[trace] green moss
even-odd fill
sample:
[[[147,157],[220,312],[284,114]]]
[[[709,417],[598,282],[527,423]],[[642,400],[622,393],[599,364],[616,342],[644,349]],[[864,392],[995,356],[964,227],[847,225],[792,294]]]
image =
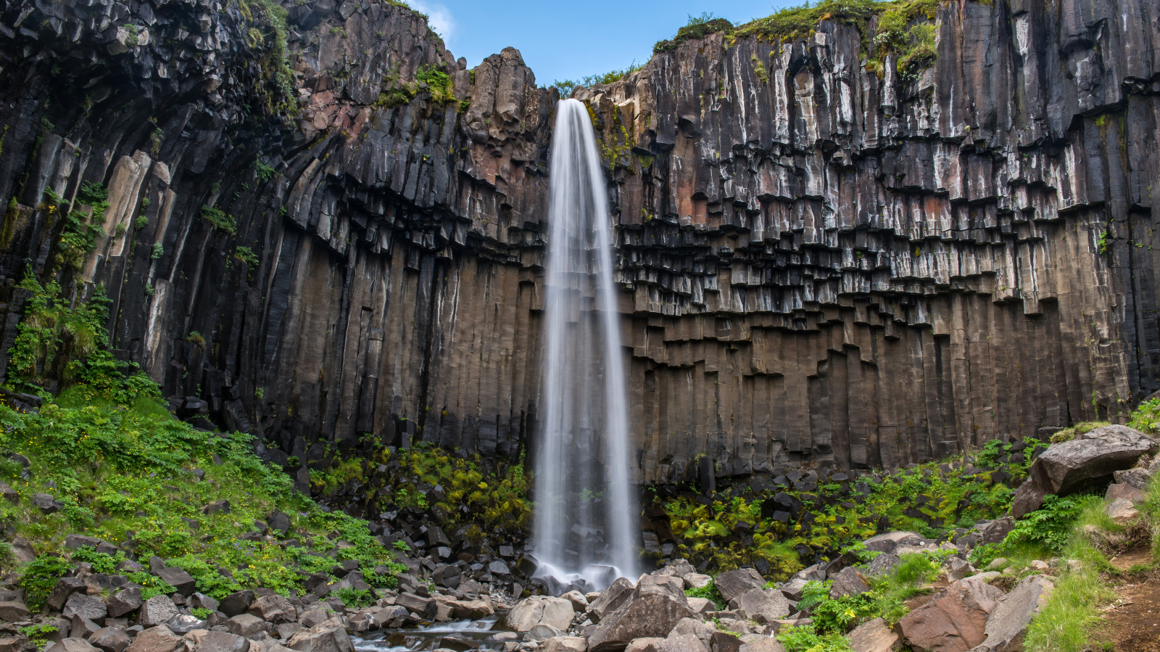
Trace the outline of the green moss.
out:
[[[282,114],[295,115],[299,109],[298,101],[294,93],[293,72],[290,67],[286,42],[288,12],[275,0],[238,0],[240,11],[249,26],[246,33],[246,44],[257,52],[261,78],[257,91],[265,113],[272,115]]]
[[[231,235],[236,235],[236,219],[231,215],[227,214],[215,207],[207,206],[203,206],[201,210],[202,217],[209,221],[213,228]]]
[[[642,69],[645,64],[637,64],[635,61],[626,68],[588,76],[575,80],[557,80],[551,85],[558,89],[562,97],[569,97],[577,86],[589,87],[598,84],[611,84],[620,81],[629,75]]]
[[[676,50],[682,44],[690,40],[698,40],[715,33],[730,33],[734,27],[732,23],[722,18],[717,17],[711,13],[706,12],[697,17],[689,15],[687,24],[679,29],[677,34],[673,39],[660,41],[655,44],[653,50],[654,54],[662,52],[668,52]]]

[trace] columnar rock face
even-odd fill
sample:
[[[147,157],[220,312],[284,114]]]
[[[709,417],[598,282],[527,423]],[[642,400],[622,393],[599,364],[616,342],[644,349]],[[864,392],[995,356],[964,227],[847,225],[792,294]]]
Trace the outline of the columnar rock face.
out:
[[[591,106],[605,157],[618,244],[619,286],[638,480],[653,482],[768,470],[803,463],[891,467],[944,455],[991,439],[1041,435],[1079,420],[1122,417],[1139,397],[1160,388],[1160,348],[1152,207],[1160,195],[1160,10],[1148,0],[1073,0],[1050,4],[1017,1],[949,3],[938,9],[937,62],[915,79],[864,71],[863,36],[851,26],[825,20],[808,40],[785,44],[710,36],[659,56],[622,82],[575,92]],[[556,90],[542,88],[512,48],[468,71],[409,9],[379,2],[286,2],[290,72],[279,77],[263,3],[210,0],[45,2],[7,0],[0,12],[0,198],[9,202],[0,237],[3,366],[28,292],[15,287],[28,272],[89,298],[101,284],[111,301],[112,347],[120,357],[137,363],[189,412],[273,441],[272,459],[317,457],[323,440],[352,445],[368,432],[392,445],[424,440],[490,456],[515,458],[537,427],[547,167]],[[73,200],[84,182],[107,183],[110,193],[93,251],[75,264],[59,264],[66,221],[45,191]]]

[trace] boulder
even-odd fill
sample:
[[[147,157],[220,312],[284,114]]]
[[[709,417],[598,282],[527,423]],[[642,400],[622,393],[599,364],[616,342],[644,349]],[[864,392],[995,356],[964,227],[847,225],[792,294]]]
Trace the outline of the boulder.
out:
[[[108,614],[105,602],[98,596],[91,596],[84,593],[79,592],[71,594],[62,610],[62,615],[70,620],[76,616],[98,623],[102,623]]]
[[[606,614],[616,610],[630,598],[634,589],[633,583],[624,577],[617,579],[597,598],[591,602],[587,613],[594,623],[598,623]]]
[[[1131,468],[1142,455],[1153,453],[1160,447],[1155,440],[1134,429],[1119,425],[1110,425],[1095,429],[1073,440],[1052,445],[1035,461],[1030,470],[1031,477],[1039,487],[1048,493],[1065,495],[1084,488],[1090,481],[1113,475],[1115,471]]]
[[[123,627],[105,627],[92,634],[88,639],[90,644],[98,648],[104,652],[123,652],[130,645],[132,641]]]
[[[713,583],[713,578],[708,575],[694,573],[690,573],[682,577],[683,578],[687,588],[701,589],[706,587]]]
[[[100,539],[93,537],[77,534],[70,534],[65,537],[64,548],[71,550],[77,550],[84,547],[95,548],[103,542]]]
[[[948,578],[952,580],[960,580],[975,574],[977,571],[969,562],[957,557],[952,557],[944,566],[946,569]]]
[[[690,608],[694,614],[702,615],[717,610],[717,606],[713,601],[704,598],[688,597],[687,600]]]
[[[1049,578],[1039,575],[1026,578],[1017,584],[1011,592],[1001,598],[987,620],[985,628],[986,639],[972,652],[1008,652],[1015,649],[1014,645],[1032,619],[1043,608],[1054,588],[1054,584]]]
[[[746,617],[761,624],[770,624],[790,614],[790,607],[788,599],[779,590],[756,588],[749,591],[729,604],[733,609],[743,612]]]
[[[210,631],[198,641],[197,645],[194,652],[248,652],[251,646],[250,642],[243,638],[227,632],[215,631]]]
[[[529,641],[541,641],[560,636],[564,633],[560,629],[544,624],[538,624],[533,627],[523,635],[524,640]]]
[[[256,616],[249,614],[242,614],[228,619],[224,624],[227,630],[232,634],[246,638],[253,638],[261,633],[268,632],[269,626],[264,620]]]
[[[201,514],[210,515],[219,513],[224,514],[229,514],[231,511],[231,503],[227,500],[220,500],[209,503],[201,509]]]
[[[30,611],[23,601],[16,600],[4,601],[0,603],[0,620],[11,623],[23,621],[28,618]]]
[[[311,608],[301,614],[299,621],[304,628],[310,628],[327,621],[329,617],[325,610],[321,608]],[[399,607],[405,609],[404,607]]]
[[[1145,492],[1131,485],[1116,483],[1109,485],[1105,496],[1110,502],[1119,499],[1125,499],[1136,503],[1143,502],[1146,498]]]
[[[1013,498],[1012,506],[1010,512],[1011,517],[1015,519],[1020,519],[1024,516],[1039,509],[1042,505],[1046,496],[1046,492],[1042,489],[1032,480],[1028,479],[1017,489]]]
[[[267,524],[269,529],[280,534],[284,535],[289,531],[291,524],[288,515],[280,511],[273,511],[267,517]]]
[[[147,628],[163,624],[171,618],[179,613],[173,601],[167,596],[163,595],[159,595],[151,598],[143,603],[140,608],[138,623]]]
[[[130,652],[188,652],[189,646],[185,639],[175,634],[162,624],[145,630],[138,634],[126,650]]]
[[[179,613],[165,622],[166,626],[172,631],[177,634],[186,634],[195,630],[204,629],[208,628],[207,622],[192,615]]]
[[[1105,509],[1108,516],[1114,521],[1121,523],[1135,519],[1139,514],[1132,501],[1120,498],[1107,505]]]
[[[559,631],[566,631],[571,623],[574,615],[572,603],[565,599],[546,596],[533,596],[519,602],[507,615],[506,620],[508,627],[517,632],[522,634],[541,624],[550,626]]]
[[[450,606],[452,615],[455,619],[464,620],[477,620],[494,615],[495,609],[489,598],[485,597],[474,600],[453,600],[446,603]]]
[[[679,621],[673,628],[667,637],[670,638],[680,635],[693,635],[708,643],[716,631],[714,625],[694,618],[686,618]]]
[[[303,627],[296,622],[287,622],[276,625],[273,632],[276,637],[281,640],[288,640]],[[375,620],[379,625],[385,627],[387,624],[392,622],[392,620]]]
[[[60,511],[63,507],[63,503],[55,499],[52,495],[44,493],[33,493],[29,499],[32,505],[46,514],[51,514]]]
[[[570,591],[560,596],[563,599],[568,600],[572,605],[575,612],[583,612],[587,610],[588,606],[588,602],[585,596],[578,591]]]
[[[301,652],[354,652],[353,644],[344,628],[335,622],[328,621],[298,632],[286,642],[286,647]]]
[[[140,587],[135,586],[131,586],[117,592],[108,598],[106,605],[109,617],[118,618],[131,613],[141,607],[142,604]]]
[[[690,635],[679,635],[667,637],[658,647],[658,652],[710,652],[709,647],[701,640],[698,637]]]
[[[55,648],[59,652],[99,652],[97,648],[93,647],[89,642],[81,638],[75,637],[69,637],[61,640]]]
[[[585,639],[581,637],[560,636],[547,639],[543,645],[543,652],[587,652],[587,643]]]
[[[1001,543],[1014,528],[1014,518],[1008,516],[992,521],[982,528],[980,541],[984,544],[996,544]]]
[[[224,597],[219,604],[219,610],[231,617],[246,613],[254,600],[254,592],[249,590],[243,590],[231,594]]]
[[[966,578],[952,584],[934,596],[930,601],[903,617],[899,623],[906,643],[919,652],[935,651],[942,652],[965,652],[983,642],[986,637],[985,629],[987,621],[1003,594],[1001,590],[973,578]]]
[[[803,590],[809,581],[803,578],[794,578],[780,586],[779,589],[788,599],[797,601],[801,599]],[[881,558],[883,555],[879,555]]]
[[[395,604],[406,608],[410,611],[424,618],[431,619],[437,614],[438,609],[434,600],[405,592],[396,597]]]
[[[637,638],[630,642],[624,652],[658,652],[665,639],[657,637]]]
[[[744,642],[737,636],[732,633],[717,631],[711,634],[709,645],[711,652],[739,652]],[[669,640],[675,639],[670,633]]]
[[[833,599],[844,596],[853,595],[857,595],[868,592],[870,589],[868,582],[864,576],[853,567],[847,567],[833,577],[833,582],[829,596]]]
[[[862,572],[865,577],[877,577],[888,574],[894,570],[901,562],[900,558],[890,553],[881,553],[876,556],[867,566]],[[800,588],[797,593],[800,598]]]
[[[900,637],[888,627],[884,619],[877,618],[860,625],[848,634],[848,638],[853,652],[888,652],[900,648]]]
[[[156,574],[164,581],[175,588],[177,592],[186,597],[192,595],[196,588],[196,580],[185,571],[179,568],[168,567],[158,571]]]
[[[79,615],[74,615],[71,620],[69,634],[73,637],[89,640],[93,634],[101,629],[101,626],[89,619]]]
[[[716,587],[726,602],[730,602],[753,589],[763,588],[767,582],[753,568],[745,568],[719,574],[714,581]]]
[[[1152,475],[1146,468],[1134,468],[1125,470],[1115,471],[1112,476],[1117,484],[1125,484],[1136,488],[1144,492],[1148,491]]]
[[[617,611],[606,614],[589,638],[589,646],[592,652],[604,652],[624,649],[631,640],[638,638],[667,636],[681,619],[694,616],[684,592],[676,589],[666,578],[643,576],[630,597]]]
[[[87,591],[85,582],[81,579],[73,577],[65,577],[58,580],[46,601],[49,607],[55,611],[59,611],[63,609],[66,602],[74,593]]]
[[[288,599],[280,595],[274,594],[263,596],[254,601],[249,608],[249,613],[273,624],[297,621],[297,612]]]
[[[925,540],[918,533],[910,531],[895,531],[874,536],[864,541],[863,543],[866,549],[872,552],[890,553],[894,553],[895,548],[901,545],[920,545]]]
[[[786,652],[785,648],[776,638],[763,636],[758,639],[747,642],[742,645],[739,652]]]

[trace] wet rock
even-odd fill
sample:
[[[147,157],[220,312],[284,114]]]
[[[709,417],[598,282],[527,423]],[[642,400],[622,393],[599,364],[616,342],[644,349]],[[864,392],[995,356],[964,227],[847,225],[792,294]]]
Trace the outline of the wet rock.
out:
[[[190,649],[186,640],[170,631],[165,625],[158,625],[144,630],[136,636],[130,646],[126,648],[127,652],[186,652]]]
[[[516,632],[524,633],[541,624],[550,626],[560,631],[566,631],[573,620],[574,611],[572,605],[568,600],[545,596],[532,596],[521,601],[509,612],[506,618],[507,626]]]
[[[437,607],[435,601],[429,598],[425,598],[411,593],[403,593],[395,598],[395,604],[406,608],[421,617],[429,619],[434,617],[437,612]]]
[[[572,604],[574,611],[582,613],[588,609],[588,602],[584,595],[577,591],[569,591],[560,596],[563,599],[567,600]]]
[[[1014,649],[1013,644],[1019,639],[1034,616],[1044,607],[1054,588],[1053,582],[1047,577],[1037,575],[1026,578],[1018,583],[1012,591],[1000,599],[988,618],[985,627],[986,639],[971,652],[1008,652]]]
[[[751,567],[719,574],[714,581],[716,587],[726,602],[730,602],[751,590],[764,587],[766,581]]]
[[[900,637],[889,628],[883,618],[877,618],[860,625],[848,634],[851,649],[855,652],[890,652],[900,647]]]
[[[1003,594],[1001,590],[972,578],[955,582],[934,596],[924,605],[919,607],[901,619],[899,624],[906,643],[919,652],[960,650],[964,652],[983,642],[986,637],[985,629],[987,621]]]
[[[1064,495],[1083,488],[1091,481],[1112,475],[1115,471],[1131,468],[1142,455],[1153,453],[1160,447],[1155,440],[1140,432],[1125,426],[1111,425],[1091,430],[1080,438],[1050,446],[1033,464],[1030,470],[1032,478],[1039,487],[1049,493]]]
[[[589,638],[589,647],[594,652],[600,652],[620,650],[635,638],[667,636],[681,619],[693,616],[685,595],[664,578],[644,576],[635,588],[631,597],[615,611],[605,615]]]

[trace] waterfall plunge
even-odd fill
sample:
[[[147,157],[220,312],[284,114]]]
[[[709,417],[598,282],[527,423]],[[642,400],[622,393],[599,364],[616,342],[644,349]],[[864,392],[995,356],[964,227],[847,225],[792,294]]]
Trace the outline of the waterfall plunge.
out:
[[[544,414],[536,464],[535,553],[541,565],[536,575],[555,578],[564,585],[582,578],[591,589],[601,590],[621,575],[635,579],[637,573],[638,507],[629,479],[627,400],[613,277],[611,226],[607,205],[607,191],[589,113],[583,103],[570,99],[558,103],[551,159],[549,229],[546,282],[544,370],[542,403]]]

